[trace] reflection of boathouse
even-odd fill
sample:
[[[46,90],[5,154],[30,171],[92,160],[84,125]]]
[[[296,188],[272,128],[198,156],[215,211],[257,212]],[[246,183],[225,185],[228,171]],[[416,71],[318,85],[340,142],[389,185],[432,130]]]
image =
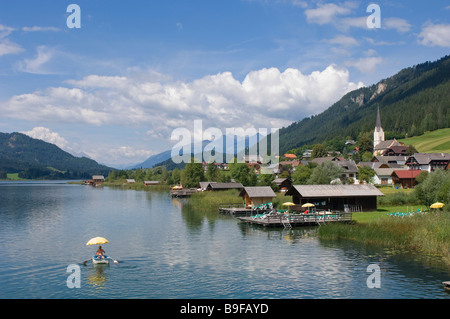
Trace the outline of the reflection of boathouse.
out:
[[[302,205],[306,203],[313,203],[318,210],[336,210],[343,211],[347,210],[354,211],[373,211],[377,209],[377,197],[384,194],[375,187],[375,186],[367,184],[352,184],[348,185],[294,185],[287,191],[285,195],[292,195],[293,202],[298,205]]]

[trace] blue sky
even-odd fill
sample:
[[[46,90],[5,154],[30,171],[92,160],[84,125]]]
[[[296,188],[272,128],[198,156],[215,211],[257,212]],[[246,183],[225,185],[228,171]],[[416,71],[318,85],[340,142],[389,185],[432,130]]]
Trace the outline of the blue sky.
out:
[[[376,83],[406,67],[443,57],[450,52],[450,3],[446,1],[374,1],[380,8],[381,28],[367,28],[368,1],[263,0],[221,1],[101,1],[97,0],[49,1],[22,0],[0,2],[0,132],[18,131],[49,141],[74,154],[85,154],[102,163],[116,166],[140,162],[152,155],[171,148],[178,141],[171,141],[171,131],[180,127],[192,129],[194,120],[202,119],[204,128],[252,127],[259,128],[283,127],[310,115],[320,113],[351,90]],[[72,2],[81,8],[81,28],[68,28],[66,21],[70,14],[65,10]]]

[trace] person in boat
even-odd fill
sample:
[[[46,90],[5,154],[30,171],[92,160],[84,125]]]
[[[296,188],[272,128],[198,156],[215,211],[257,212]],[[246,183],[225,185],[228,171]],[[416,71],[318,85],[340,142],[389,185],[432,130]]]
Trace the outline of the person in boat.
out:
[[[105,252],[102,248],[100,245],[96,253],[96,258],[101,258],[101,259],[105,258],[104,256]]]

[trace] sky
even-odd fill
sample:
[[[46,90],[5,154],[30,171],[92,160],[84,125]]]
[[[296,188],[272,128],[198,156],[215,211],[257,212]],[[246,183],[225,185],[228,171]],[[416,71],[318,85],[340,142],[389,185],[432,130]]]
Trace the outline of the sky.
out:
[[[180,128],[194,129],[194,120],[202,120],[202,129],[217,128],[225,134],[226,128],[280,128],[325,110],[349,91],[374,84],[405,68],[427,61],[434,61],[450,53],[450,2],[438,0],[420,1],[381,1],[251,0],[168,0],[164,1],[70,0],[0,1],[0,132],[20,132],[52,143],[77,156],[86,156],[115,168],[142,162],[150,156],[171,149],[180,139],[171,139],[173,131]],[[367,10],[374,3],[378,8]]]

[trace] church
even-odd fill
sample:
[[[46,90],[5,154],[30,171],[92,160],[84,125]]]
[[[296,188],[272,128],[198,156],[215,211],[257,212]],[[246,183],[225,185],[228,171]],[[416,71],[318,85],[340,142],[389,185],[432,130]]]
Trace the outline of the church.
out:
[[[385,140],[385,136],[381,123],[380,110],[378,106],[376,124],[374,131],[374,138],[373,136],[374,148],[373,155],[375,156],[384,155],[384,152],[393,147],[398,146],[404,146],[404,144],[399,142],[395,139],[391,140]]]

